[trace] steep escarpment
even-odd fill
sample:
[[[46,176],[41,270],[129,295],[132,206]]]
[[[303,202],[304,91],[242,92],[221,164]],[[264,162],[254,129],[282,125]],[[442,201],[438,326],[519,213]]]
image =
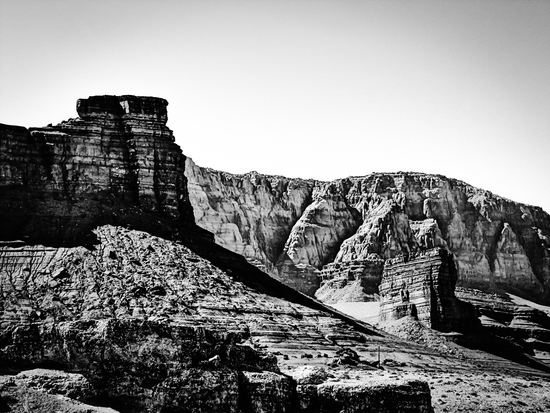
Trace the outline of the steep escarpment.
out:
[[[346,196],[350,204],[355,205],[361,212],[365,221],[355,234],[344,242],[335,261],[342,261],[368,259],[370,253],[374,253],[385,259],[434,247],[446,248],[454,254],[458,269],[458,284],[464,286],[475,286],[491,290],[518,290],[540,299],[546,296],[548,290],[549,250],[550,217],[539,208],[518,204],[458,181],[442,177],[419,174],[377,174],[363,178],[350,178],[352,185]]]
[[[184,176],[185,159],[166,126],[166,101],[156,98],[101,96],[78,101],[79,117],[52,127],[29,129],[2,125],[0,193],[0,409],[17,412],[42,411],[233,412],[432,412],[431,392],[443,386],[436,378],[443,369],[458,378],[475,370],[475,376],[454,397],[461,402],[468,397],[471,406],[487,405],[487,398],[466,394],[478,381],[485,381],[501,407],[518,408],[513,395],[490,384],[487,376],[541,382],[531,394],[539,406],[547,406],[547,374],[482,352],[471,352],[459,359],[416,344],[401,341],[291,289],[213,241],[213,235],[195,226]],[[412,236],[426,247],[446,238],[437,220],[419,220],[407,229],[404,215],[392,218],[381,200],[381,221],[362,212],[358,202],[348,199],[355,184],[351,179],[327,184],[272,177],[267,180],[253,173],[254,178],[235,179],[229,187],[248,187],[240,205],[271,198],[273,214],[253,231],[265,231],[275,238],[277,221],[285,222],[285,236],[266,257],[276,270],[293,267],[305,277],[294,285],[305,287],[321,268],[327,280],[343,275],[367,289],[387,256],[364,248],[353,258],[340,253],[365,222],[391,229],[394,240],[387,248],[389,257],[406,248],[400,237],[407,238],[409,251],[416,251]],[[512,235],[501,246],[509,254],[516,254]],[[209,205],[226,206],[222,191],[218,201],[205,197]],[[377,237],[376,231],[370,239],[383,246],[391,236]],[[243,216],[252,224],[258,215],[243,208]],[[256,236],[258,252],[270,241]],[[532,320],[523,312],[517,323]],[[447,402],[439,397],[434,403],[440,406]]]
[[[127,96],[95,96],[77,101],[78,117],[53,126],[29,129],[0,124],[0,211],[9,211],[9,219],[3,219],[0,225],[0,239],[21,239],[48,244],[68,245],[93,244],[92,228],[100,224],[113,223],[138,225],[143,229],[160,234],[175,231],[161,221],[193,224],[192,208],[189,202],[184,171],[185,157],[175,142],[171,131],[167,126],[167,101],[158,98]]]
[[[375,262],[436,247],[443,248],[454,254],[458,271],[458,285],[479,288],[489,291],[503,291],[516,292],[538,300],[547,300],[550,288],[550,216],[540,208],[517,203],[457,180],[437,175],[400,172],[396,173],[377,173],[362,177],[352,177],[331,182],[316,182],[310,191],[310,201],[292,227],[279,257],[271,262],[276,268],[271,271],[291,285],[299,286],[301,277],[311,281],[301,290],[311,294],[314,277],[321,281],[319,296],[329,300],[361,293],[340,293],[332,287],[354,289],[359,283],[365,291],[363,299],[373,299],[382,275],[381,266]],[[222,186],[218,186],[217,205],[223,205],[230,216],[232,208],[230,204],[236,195],[227,193]],[[206,215],[200,225],[207,225],[215,232],[219,226],[214,220],[207,223]],[[191,196],[196,215],[200,215],[203,207]],[[200,174],[207,176],[213,172],[199,168]],[[363,278],[359,274],[358,267],[366,268]],[[239,222],[235,221],[236,231],[240,231]],[[202,185],[191,177],[192,184]],[[241,248],[247,248],[245,238]],[[247,224],[246,228],[252,228],[254,224]],[[252,253],[248,260],[255,259]]]

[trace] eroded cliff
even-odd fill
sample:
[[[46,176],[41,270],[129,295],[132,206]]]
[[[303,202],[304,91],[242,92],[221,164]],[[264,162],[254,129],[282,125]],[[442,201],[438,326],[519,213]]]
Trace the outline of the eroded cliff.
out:
[[[253,172],[243,175],[234,175],[199,167],[189,157],[186,162],[186,173],[196,224],[213,233],[218,244],[243,256],[250,262],[291,286],[312,295],[319,285],[317,275],[300,277],[294,261],[287,267],[278,262],[291,233],[297,222],[304,214],[307,206],[312,202],[312,194],[318,182],[310,180],[292,179],[276,176],[266,176]],[[294,270],[294,274],[291,278],[285,275]]]
[[[445,248],[454,255],[458,271],[458,285],[493,291],[517,292],[537,300],[548,300],[550,288],[550,216],[540,208],[517,203],[457,180],[437,175],[400,172],[346,178],[331,182],[315,182],[305,187],[301,206],[302,214],[293,221],[288,221],[277,240],[278,250],[283,243],[283,234],[288,234],[279,257],[265,254],[260,243],[251,248],[247,257],[251,262],[260,261],[269,272],[285,282],[311,294],[316,279],[323,282],[317,296],[329,302],[351,296],[373,299],[383,270],[373,271],[374,262],[435,247]],[[240,193],[228,191],[221,181],[212,178],[222,173],[195,167],[193,176],[188,175],[190,184],[201,188],[207,197],[209,191],[216,191],[216,201],[205,208],[206,203],[190,195],[196,216],[201,217],[197,222],[215,233],[223,233],[222,226],[215,220],[210,220],[208,210],[223,210],[226,217],[236,216],[235,211],[255,207],[264,212],[256,222],[253,216],[244,224],[235,218],[231,221],[233,235],[259,228],[256,223],[268,216],[272,205],[283,201],[276,192],[268,191],[272,197],[267,204],[262,197],[247,200],[243,198],[235,205]],[[248,249],[248,239],[259,235],[240,236],[239,250]],[[346,281],[351,267],[359,278],[355,284]],[[367,268],[364,277],[358,276],[357,266]],[[359,283],[364,293],[353,291]],[[262,177],[255,174],[256,182],[262,182]],[[351,291],[341,293],[342,287]],[[305,285],[301,279],[309,280]]]
[[[429,327],[444,332],[474,332],[479,329],[480,324],[474,306],[456,298],[455,289],[457,274],[453,258],[445,249],[435,248],[423,252],[386,260],[380,287],[380,322],[384,323],[410,316],[414,317]]]

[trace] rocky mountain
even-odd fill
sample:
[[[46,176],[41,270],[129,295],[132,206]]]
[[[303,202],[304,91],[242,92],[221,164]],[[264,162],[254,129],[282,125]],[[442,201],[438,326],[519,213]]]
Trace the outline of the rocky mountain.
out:
[[[368,405],[381,411],[426,412],[432,410],[428,382],[411,379],[389,380],[382,386],[369,380],[371,349],[355,349],[355,344],[367,342],[406,354],[412,350],[405,343],[395,344],[375,329],[327,307],[272,279],[239,256],[214,244],[212,235],[195,225],[184,173],[185,159],[167,126],[167,102],[162,99],[130,96],[97,96],[77,101],[78,117],[54,126],[28,129],[6,125],[0,125],[0,300],[0,409],[4,411],[178,411],[211,412],[356,411]],[[349,368],[368,379],[360,385],[347,382]],[[289,373],[315,356],[318,369]],[[432,352],[418,348],[428,360]]]
[[[323,304],[267,275],[259,266],[311,294],[319,284],[319,272],[340,292],[353,283],[364,295],[383,271],[399,280],[388,285],[388,298],[401,291],[397,283],[411,280],[407,308],[414,308],[435,326],[440,317],[444,326],[463,325],[462,305],[453,290],[456,276],[450,256],[443,252],[448,235],[433,214],[413,224],[396,198],[372,194],[371,207],[358,208],[368,198],[351,179],[328,183],[249,175],[238,177],[197,168],[183,155],[167,125],[167,103],[164,99],[130,96],[96,96],[77,101],[78,118],[39,129],[0,124],[0,411],[121,412],[425,412],[470,409],[523,411],[550,408],[550,382],[546,367],[525,355],[526,350],[510,347],[499,353],[497,338],[489,353],[455,344],[468,336],[429,332],[431,346],[399,339]],[[507,220],[510,230],[499,250],[512,251],[529,235]],[[442,245],[440,250],[397,259],[394,269],[387,257]],[[518,390],[530,387],[529,404],[517,399]],[[398,312],[401,300],[386,307],[386,315]],[[212,234],[196,225],[194,221],[211,223]],[[486,308],[486,315],[501,319],[497,308]],[[546,230],[533,215],[531,223],[544,235]],[[524,324],[535,319],[524,312]],[[423,271],[415,271],[417,256]],[[413,314],[395,318],[398,324]],[[424,287],[435,280],[433,292]],[[402,336],[402,323],[393,329]]]
[[[514,202],[457,180],[438,175],[405,172],[372,174],[367,176],[346,178],[330,182],[307,181],[256,174],[233,175],[198,167],[188,158],[186,172],[189,181],[190,197],[197,224],[214,233],[219,244],[241,253],[251,262],[259,264],[275,277],[307,294],[314,295],[327,302],[373,300],[381,280],[383,261],[404,254],[409,254],[435,247],[444,248],[453,254],[458,268],[458,285],[496,292],[511,292],[540,301],[548,302],[550,298],[550,216],[540,208]]]

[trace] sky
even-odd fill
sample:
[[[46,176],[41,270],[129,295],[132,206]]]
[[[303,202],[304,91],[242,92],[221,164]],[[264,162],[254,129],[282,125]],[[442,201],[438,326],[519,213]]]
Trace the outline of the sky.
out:
[[[168,123],[183,151],[199,165],[233,173],[256,171],[260,173],[327,180],[380,172],[411,171],[440,174],[461,180],[513,200],[550,209],[550,0],[292,0],[200,0],[0,0],[0,123],[37,127],[76,117],[75,101],[95,94],[159,96],[168,100]]]

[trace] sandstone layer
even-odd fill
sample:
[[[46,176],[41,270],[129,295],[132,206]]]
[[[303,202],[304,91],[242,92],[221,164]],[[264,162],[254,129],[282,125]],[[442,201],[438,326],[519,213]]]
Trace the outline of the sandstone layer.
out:
[[[240,195],[237,184],[226,185],[226,181],[249,182],[250,178],[232,175],[194,166],[192,174],[186,172],[193,191],[190,198],[198,224],[217,234],[223,234],[228,223],[233,237],[239,240],[238,245],[223,244],[235,251],[246,251],[248,261],[261,263],[271,274],[310,295],[315,288],[315,279],[323,282],[318,296],[338,300],[337,296],[346,296],[330,286],[345,285],[349,268],[364,262],[364,267],[373,267],[370,262],[437,247],[446,249],[454,255],[458,272],[458,285],[491,291],[516,292],[537,300],[549,300],[550,283],[550,216],[540,208],[514,202],[460,181],[442,176],[407,172],[373,174],[362,177],[352,177],[331,182],[310,182],[302,187],[300,208],[294,208],[293,220],[287,220],[268,255],[264,246],[249,240],[263,237],[263,228],[259,224],[272,216],[273,205],[286,202],[286,197],[266,186],[253,186],[256,190],[269,194],[269,202],[265,197],[247,198]],[[368,270],[361,282],[366,289],[363,299],[373,299],[382,275],[381,269],[376,274]],[[251,216],[244,222],[239,211],[255,208],[259,211],[259,218]],[[254,174],[256,183],[264,182],[270,177]],[[225,216],[223,225],[218,218],[218,214]],[[193,195],[200,192],[201,198]],[[334,268],[341,268],[340,274]]]
[[[435,248],[419,253],[386,260],[380,290],[380,322],[384,323],[390,321],[397,320],[406,316],[412,316],[431,328],[446,332],[456,331],[473,332],[480,326],[474,306],[460,300],[455,297],[455,289],[457,274],[453,259],[446,250]]]
[[[9,218],[0,221],[0,239],[22,239],[49,244],[79,245],[93,242],[92,229],[101,224],[114,223],[124,225],[131,223],[154,233],[166,233],[172,231],[159,222],[161,218],[172,221],[193,223],[192,209],[189,203],[184,171],[185,157],[175,142],[171,131],[167,126],[167,101],[157,98],[126,96],[95,96],[77,101],[78,117],[53,126],[27,129],[0,124],[0,210],[9,212]]]

